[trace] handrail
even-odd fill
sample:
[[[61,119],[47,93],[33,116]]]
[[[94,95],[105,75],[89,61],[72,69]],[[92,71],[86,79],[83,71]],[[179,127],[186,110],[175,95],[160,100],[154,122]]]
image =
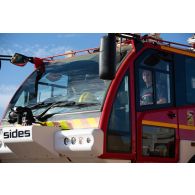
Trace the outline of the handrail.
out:
[[[46,58],[40,58],[43,60],[47,61],[51,61],[55,58],[57,57],[64,56],[72,54],[74,55],[78,53],[86,52],[90,53],[88,54],[94,53],[99,51],[99,48],[91,48],[89,49],[79,50],[65,53],[52,56],[44,57]]]
[[[185,47],[191,48],[191,46],[189,45],[178,43],[176,42],[172,42],[160,39],[157,39],[153,37],[149,36],[144,36],[140,38],[142,39],[140,40],[152,40],[163,43],[168,43],[168,46],[172,46],[170,45],[172,44]]]

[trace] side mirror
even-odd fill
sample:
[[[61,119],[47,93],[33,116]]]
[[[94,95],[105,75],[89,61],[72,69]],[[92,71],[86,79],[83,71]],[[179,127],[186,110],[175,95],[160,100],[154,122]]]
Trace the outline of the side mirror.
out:
[[[100,79],[107,80],[112,80],[115,78],[116,66],[116,38],[114,34],[109,34],[106,36],[102,37],[100,46],[100,50],[99,67],[99,75]]]
[[[11,61],[11,63],[18,66],[25,66],[29,61],[29,57],[23,55],[18,53],[16,53],[12,56]]]

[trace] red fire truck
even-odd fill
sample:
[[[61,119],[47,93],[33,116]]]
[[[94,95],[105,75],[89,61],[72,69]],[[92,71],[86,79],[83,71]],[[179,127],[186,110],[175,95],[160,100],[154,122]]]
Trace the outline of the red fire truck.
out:
[[[61,55],[48,57],[43,59],[16,54],[11,58],[11,62],[16,65],[22,66],[29,62],[35,64],[35,70],[24,82],[15,93],[9,104],[1,122],[0,133],[0,156],[1,162],[162,162],[195,162],[195,40],[194,36],[189,40],[192,45],[185,45],[166,41],[161,39],[158,34],[142,36],[138,34],[123,33],[107,34],[102,38],[100,48],[89,49],[80,51],[71,51]],[[66,55],[64,59],[55,59],[62,55]]]

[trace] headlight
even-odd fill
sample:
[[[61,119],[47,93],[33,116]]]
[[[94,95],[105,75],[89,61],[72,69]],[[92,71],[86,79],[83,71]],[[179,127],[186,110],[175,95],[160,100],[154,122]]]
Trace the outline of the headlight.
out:
[[[79,137],[79,144],[83,144],[83,137]]]
[[[92,140],[88,137],[86,141],[88,142],[86,143],[90,143],[91,141]]]
[[[69,141],[70,141],[68,137],[65,137],[64,140],[64,144],[67,145],[68,145]]]
[[[76,142],[76,138],[74,137],[71,138],[71,143],[74,145]]]

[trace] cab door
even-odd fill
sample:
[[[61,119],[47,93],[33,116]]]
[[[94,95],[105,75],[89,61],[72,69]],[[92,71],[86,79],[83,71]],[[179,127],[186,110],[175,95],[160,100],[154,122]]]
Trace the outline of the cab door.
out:
[[[137,59],[134,63],[135,67],[135,76],[136,80],[135,84],[136,94],[136,121],[137,139],[136,158],[136,162],[177,162],[179,157],[179,144],[178,121],[178,115],[177,110],[174,106],[173,74],[173,70],[172,55],[164,52],[153,49],[146,49]]]
[[[110,158],[121,159],[131,159],[132,149],[132,135],[130,107],[130,96],[129,75],[129,71],[127,71],[120,82],[118,87],[116,88],[117,90],[113,96],[112,94],[113,98],[111,108],[107,125],[106,134],[106,144],[104,157]],[[112,87],[113,90],[116,87]]]

